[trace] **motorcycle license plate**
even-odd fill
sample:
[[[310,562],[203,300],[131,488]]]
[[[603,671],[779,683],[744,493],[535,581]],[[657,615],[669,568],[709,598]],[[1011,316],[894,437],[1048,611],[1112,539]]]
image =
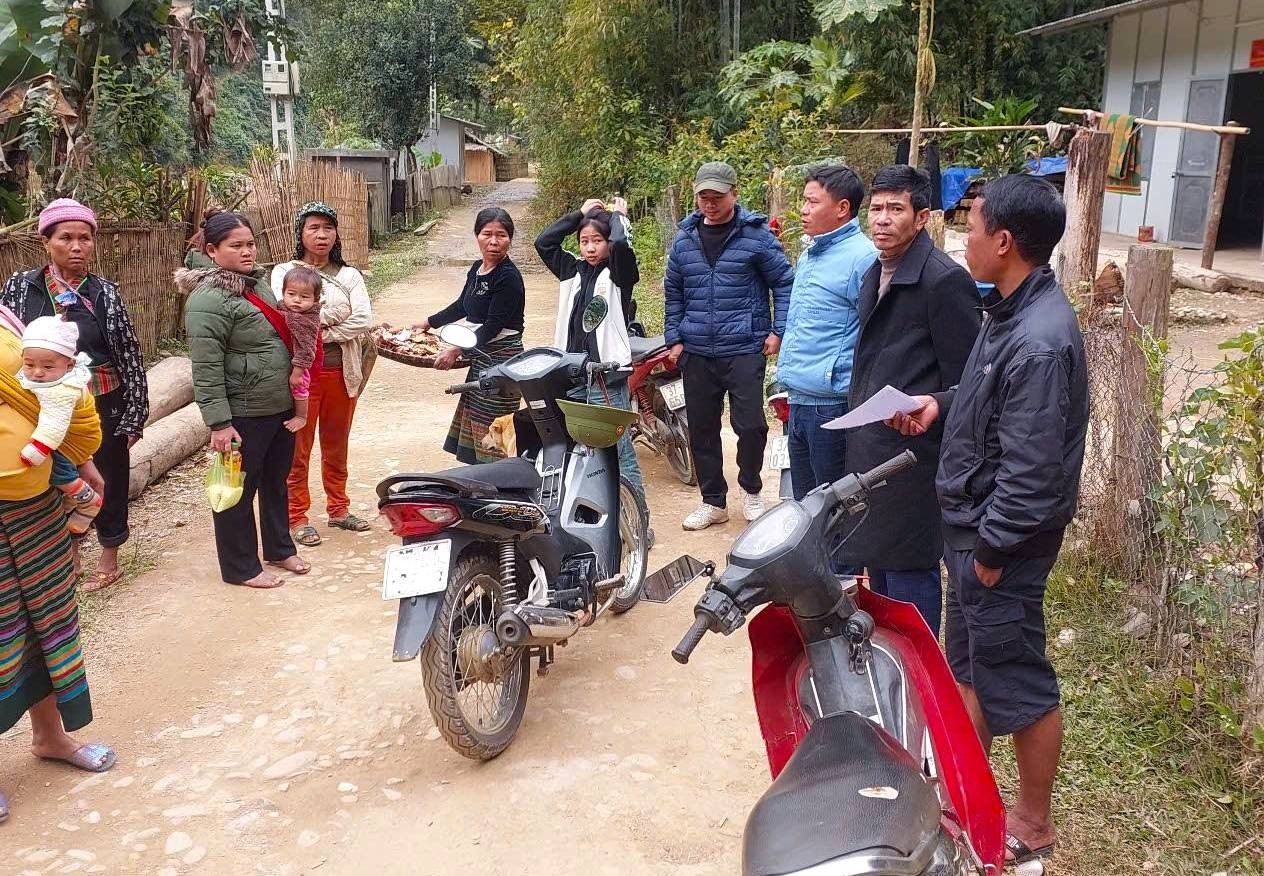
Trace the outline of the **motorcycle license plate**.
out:
[[[773,471],[780,471],[790,468],[788,445],[788,436],[783,435],[774,437],[771,442],[767,454],[766,470]]]
[[[382,592],[384,600],[396,600],[441,592],[446,589],[448,577],[451,551],[451,539],[442,539],[391,548],[387,551],[384,571]]]
[[[683,379],[678,379],[659,387],[668,408],[673,411],[678,410],[685,407],[685,396],[683,384]]]

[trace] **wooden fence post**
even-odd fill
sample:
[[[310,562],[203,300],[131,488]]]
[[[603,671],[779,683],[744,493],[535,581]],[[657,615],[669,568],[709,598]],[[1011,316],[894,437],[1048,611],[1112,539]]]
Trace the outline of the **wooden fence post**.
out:
[[[1213,267],[1215,251],[1232,164],[1236,140],[1234,135],[1221,133],[1219,137],[1219,147],[1215,180],[1208,212],[1208,217],[1205,229],[1201,257],[1201,267],[1208,270]],[[1226,125],[1236,125],[1233,121]]]
[[[928,222],[925,229],[936,247],[943,251],[946,241],[946,235],[945,214],[943,210],[931,210]]]
[[[1073,302],[1086,304],[1090,302],[1096,273],[1110,141],[1110,134],[1101,131],[1081,130],[1072,139],[1069,150],[1064,196],[1067,210],[1067,228],[1059,246],[1057,273],[1062,286]]]
[[[785,208],[784,177],[784,168],[774,168],[768,185],[767,208],[770,219],[774,218],[779,220],[784,216]]]
[[[1115,416],[1114,468],[1115,512],[1120,515],[1118,531],[1123,539],[1123,554],[1128,572],[1154,591],[1162,570],[1151,561],[1146,540],[1154,517],[1147,498],[1161,471],[1161,424],[1164,378],[1161,369],[1151,369],[1150,344],[1167,337],[1173,265],[1173,249],[1149,244],[1130,247],[1121,320],[1119,377]]]

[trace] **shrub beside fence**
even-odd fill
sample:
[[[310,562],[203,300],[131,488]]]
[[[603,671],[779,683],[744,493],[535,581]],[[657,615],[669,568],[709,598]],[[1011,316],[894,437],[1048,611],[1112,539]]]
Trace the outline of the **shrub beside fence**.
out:
[[[91,271],[118,284],[132,320],[144,355],[151,356],[156,353],[160,340],[182,334],[182,298],[175,289],[172,274],[182,263],[186,247],[186,232],[184,223],[162,224],[102,225],[96,237],[96,251]],[[27,270],[46,264],[47,258],[40,235],[32,231],[0,237],[0,275],[6,278],[16,271]]]

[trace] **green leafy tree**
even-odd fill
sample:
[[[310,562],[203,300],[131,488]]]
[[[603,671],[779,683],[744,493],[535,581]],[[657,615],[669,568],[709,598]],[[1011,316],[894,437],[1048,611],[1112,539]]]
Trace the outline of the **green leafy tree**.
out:
[[[819,109],[827,115],[832,115],[861,96],[865,90],[851,70],[851,58],[839,46],[823,37],[815,37],[807,44],[778,41],[765,43],[747,52],[724,68],[720,93],[736,108],[745,111],[758,104],[772,102],[811,112]]]

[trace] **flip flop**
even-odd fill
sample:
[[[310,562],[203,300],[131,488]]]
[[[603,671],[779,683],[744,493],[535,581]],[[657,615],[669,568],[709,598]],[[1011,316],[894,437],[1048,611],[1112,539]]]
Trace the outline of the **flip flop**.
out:
[[[0,824],[2,824],[8,820],[9,816],[9,810],[7,797],[2,793],[0,793]]]
[[[288,560],[276,561],[268,561],[268,565],[279,568],[296,575],[306,575],[311,571],[312,567],[310,563],[301,559],[294,555],[294,558],[298,558],[302,565],[298,568],[288,568],[283,564]]]
[[[371,528],[369,523],[353,514],[350,513],[342,517],[328,519],[328,525],[332,527],[354,532],[362,532],[367,531]]]
[[[116,752],[107,745],[100,743],[90,743],[82,745],[68,758],[48,757],[40,757],[45,760],[64,762],[82,770],[95,773],[104,773],[113,767],[117,760]]]
[[[1023,841],[1007,831],[1005,843],[1008,854],[1014,857],[1007,857],[1006,864],[1014,866],[1036,860],[1049,859],[1053,857],[1055,844],[1051,843],[1040,848],[1032,849]]]
[[[82,590],[85,592],[96,592],[104,589],[116,583],[123,578],[124,573],[121,567],[118,567],[111,572],[104,572],[98,571],[83,585]]]
[[[294,541],[304,546],[311,547],[317,546],[322,543],[322,539],[317,530],[312,525],[305,525],[293,531],[292,536]]]

